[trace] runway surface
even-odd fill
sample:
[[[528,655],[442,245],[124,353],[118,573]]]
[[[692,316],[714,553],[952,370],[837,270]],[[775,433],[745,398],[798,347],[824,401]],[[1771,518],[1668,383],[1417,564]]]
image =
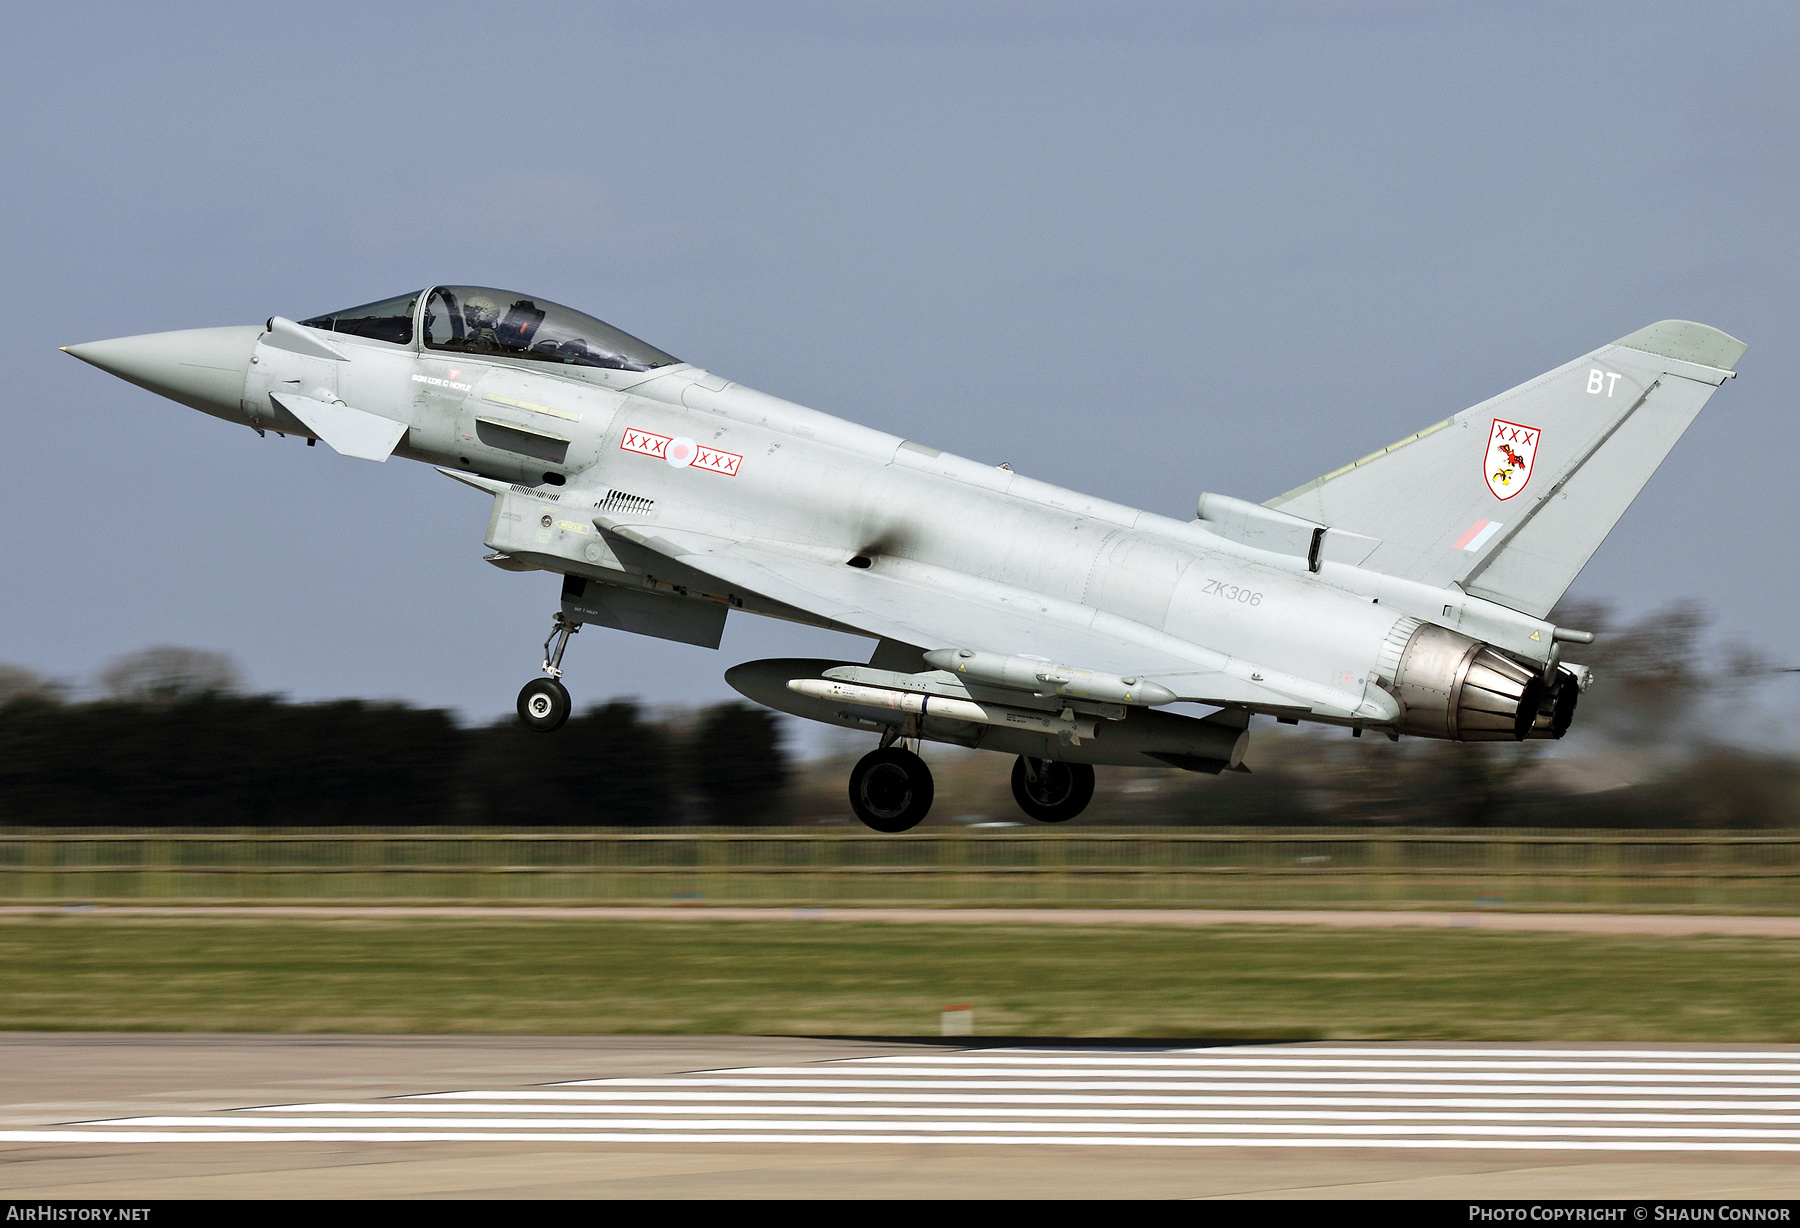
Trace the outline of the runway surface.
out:
[[[108,1171],[119,1156],[142,1182],[186,1193],[258,1189],[236,1157],[275,1182],[274,1192],[417,1193],[843,1194],[849,1173],[868,1191],[921,1194],[1432,1194],[1436,1196],[1793,1196],[1800,1188],[1792,1155],[1800,1149],[1800,1049],[1637,1048],[1347,1044],[1133,1047],[1103,1045],[964,1047],[768,1039],[631,1041],[594,1038],[585,1065],[617,1065],[633,1046],[662,1045],[656,1065],[680,1064],[684,1047],[778,1056],[714,1069],[646,1070],[639,1052],[632,1071],[527,1084],[506,1077],[459,1086],[25,1124],[12,1112],[0,1136],[0,1181],[8,1194],[78,1196],[84,1175],[116,1196],[131,1178]],[[445,1190],[418,1184],[420,1154],[438,1158],[422,1171],[455,1175]],[[557,1175],[540,1186],[519,1180],[537,1158]],[[644,1183],[646,1155],[681,1169]],[[392,1188],[369,1189],[370,1169],[394,1178]],[[359,1178],[338,1187],[348,1155]],[[505,1038],[485,1039],[504,1055]]]
[[[904,924],[1215,927],[1232,925],[1319,926],[1330,928],[1412,928],[1669,936],[1710,935],[1761,937],[1800,937],[1800,916],[1774,915],[1592,913],[1344,909],[908,908],[673,906],[439,905],[43,905],[0,905],[0,919],[55,917],[246,920],[267,919],[317,919],[467,920],[748,921],[819,923],[859,922]]]

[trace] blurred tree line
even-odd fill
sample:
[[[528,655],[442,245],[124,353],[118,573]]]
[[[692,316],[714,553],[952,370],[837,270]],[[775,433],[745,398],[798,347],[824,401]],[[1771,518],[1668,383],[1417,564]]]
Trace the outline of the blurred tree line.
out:
[[[379,825],[418,824],[587,825],[730,824],[771,822],[791,772],[775,714],[743,703],[725,703],[685,719],[651,720],[631,701],[616,701],[576,714],[554,735],[529,731],[511,718],[463,729],[447,711],[357,700],[299,704],[242,692],[242,676],[222,654],[165,646],[114,661],[97,679],[101,698],[71,703],[67,688],[16,667],[0,667],[0,823],[43,825]]]
[[[873,735],[848,738],[838,758],[794,765],[782,745],[779,716],[735,702],[677,717],[648,715],[631,701],[586,710],[548,737],[510,719],[463,729],[448,712],[357,700],[301,705],[249,694],[229,658],[189,649],[157,648],[114,661],[95,680],[96,697],[76,702],[68,688],[17,667],[0,666],[0,823],[159,825],[638,825],[850,822],[844,784],[851,760],[873,746]],[[1555,742],[1457,744],[1418,739],[1350,738],[1345,730],[1254,724],[1248,773],[1206,777],[1158,769],[1100,769],[1101,787],[1082,824],[1760,829],[1800,825],[1800,769],[1791,728],[1778,728],[1758,705],[1758,689],[1783,673],[1750,648],[1709,644],[1705,611],[1685,602],[1626,623],[1600,602],[1560,606],[1550,620],[1599,635],[1567,654],[1596,671],[1568,738]],[[1020,819],[1007,790],[1008,759],[979,753],[938,758],[936,820]],[[1791,709],[1793,695],[1770,689],[1768,697]]]

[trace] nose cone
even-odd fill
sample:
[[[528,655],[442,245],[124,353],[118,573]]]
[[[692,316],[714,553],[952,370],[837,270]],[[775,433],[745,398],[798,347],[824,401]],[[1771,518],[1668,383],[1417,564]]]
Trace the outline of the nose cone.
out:
[[[217,416],[242,419],[241,404],[251,357],[263,328],[254,325],[165,332],[64,346],[65,352],[127,381],[185,405]]]

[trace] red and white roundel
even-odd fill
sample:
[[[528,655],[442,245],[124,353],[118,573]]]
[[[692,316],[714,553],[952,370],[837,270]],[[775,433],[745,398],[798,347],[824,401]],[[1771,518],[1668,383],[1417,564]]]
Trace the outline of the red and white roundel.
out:
[[[628,426],[623,432],[620,445],[621,450],[663,459],[674,468],[691,468],[736,477],[744,456],[697,444],[694,440],[684,437],[670,437]]]
[[[1538,428],[1502,420],[1494,419],[1484,461],[1484,476],[1490,490],[1497,499],[1506,500],[1521,492],[1528,483],[1541,436]]]

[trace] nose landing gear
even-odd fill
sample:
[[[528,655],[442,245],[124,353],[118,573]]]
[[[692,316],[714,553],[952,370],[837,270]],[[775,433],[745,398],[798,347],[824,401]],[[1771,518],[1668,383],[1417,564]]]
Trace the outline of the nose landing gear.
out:
[[[517,702],[517,712],[522,722],[534,730],[549,732],[562,726],[570,714],[572,703],[569,693],[560,681],[562,660],[570,636],[579,631],[580,625],[558,612],[551,633],[545,643],[545,657],[542,668],[547,677],[530,681],[520,691]]]
[[[1065,822],[1079,815],[1091,801],[1095,788],[1095,775],[1091,764],[1070,763],[1019,756],[1011,773],[1011,787],[1016,802],[1028,816],[1040,822],[1053,823]]]

